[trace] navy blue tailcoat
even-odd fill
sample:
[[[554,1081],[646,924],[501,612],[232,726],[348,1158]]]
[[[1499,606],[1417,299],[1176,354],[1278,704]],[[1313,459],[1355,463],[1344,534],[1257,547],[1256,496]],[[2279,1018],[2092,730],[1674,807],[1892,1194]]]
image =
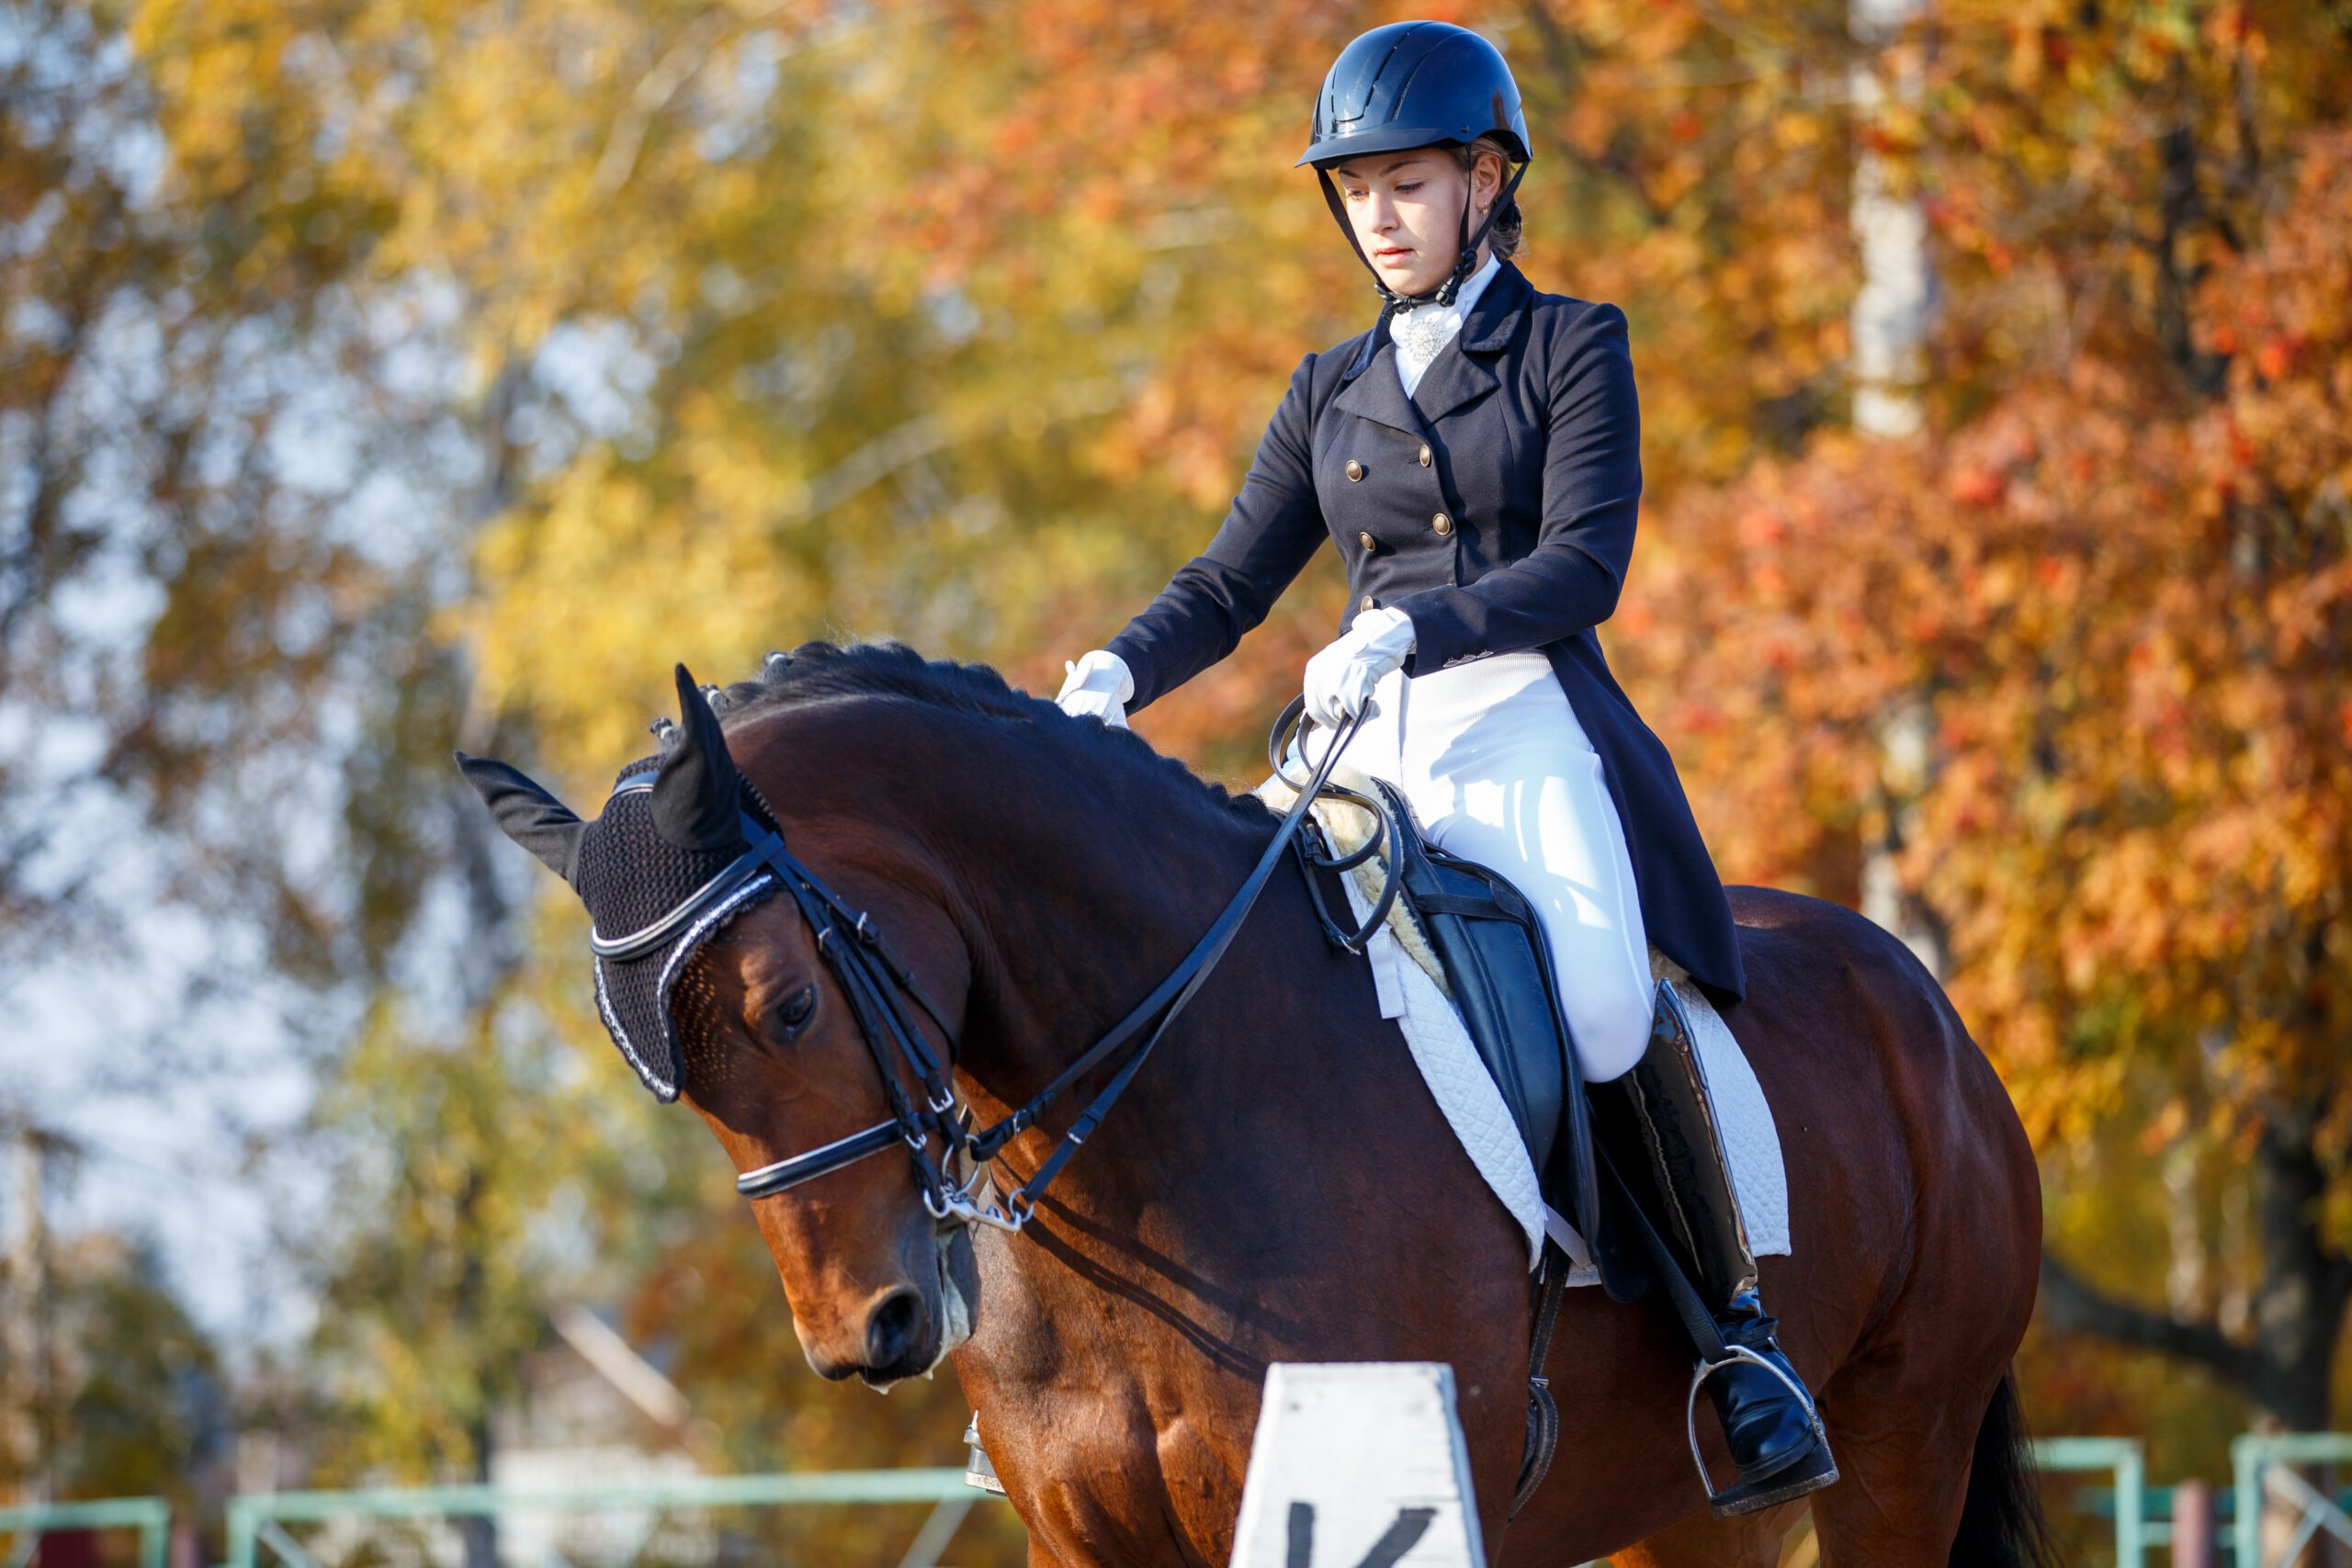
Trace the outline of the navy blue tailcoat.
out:
[[[1417,637],[1407,676],[1493,654],[1541,649],[1600,756],[1628,840],[1648,939],[1720,998],[1744,994],[1744,976],[1726,898],[1665,747],[1640,717],[1609,670],[1594,628],[1615,609],[1634,545],[1640,490],[1639,412],[1624,314],[1614,305],[1540,292],[1506,259],[1408,398],[1398,382],[1393,342],[1377,328],[1302,359],[1263,436],[1240,491],[1216,537],[1107,645],[1132,671],[1138,710],[1231,652],[1328,538],[1339,547],[1351,583],[1345,625],[1363,610],[1389,604],[1410,615]]]

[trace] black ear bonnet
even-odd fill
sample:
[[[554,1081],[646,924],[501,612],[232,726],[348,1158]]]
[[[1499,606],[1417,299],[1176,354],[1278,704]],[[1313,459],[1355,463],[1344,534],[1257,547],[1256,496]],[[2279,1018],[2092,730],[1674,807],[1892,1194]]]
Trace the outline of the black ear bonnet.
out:
[[[671,998],[678,976],[705,942],[741,910],[780,890],[776,876],[749,850],[743,817],[775,831],[772,813],[733,766],[716,715],[682,665],[676,672],[684,720],[667,751],[624,767],[599,818],[584,823],[533,781],[504,763],[458,755],[458,761],[502,829],[571,882],[590,910],[598,1011],[624,1057],[659,1100],[675,1100],[683,1070]]]

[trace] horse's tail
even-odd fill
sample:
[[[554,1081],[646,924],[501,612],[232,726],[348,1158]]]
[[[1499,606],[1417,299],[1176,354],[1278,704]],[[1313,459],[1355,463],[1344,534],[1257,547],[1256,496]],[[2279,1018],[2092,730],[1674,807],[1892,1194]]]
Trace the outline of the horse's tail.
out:
[[[2042,1510],[2039,1470],[2032,1454],[2012,1371],[2005,1373],[1985,1410],[1976,1437],[1962,1518],[1948,1561],[1951,1568],[2057,1568],[2060,1559]]]

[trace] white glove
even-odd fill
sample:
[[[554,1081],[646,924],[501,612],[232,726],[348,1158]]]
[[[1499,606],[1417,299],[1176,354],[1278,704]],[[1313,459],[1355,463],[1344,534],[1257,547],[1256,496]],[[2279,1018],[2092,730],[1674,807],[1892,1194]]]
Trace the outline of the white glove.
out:
[[[1317,724],[1335,728],[1366,706],[1377,682],[1401,665],[1415,645],[1415,632],[1409,616],[1396,608],[1385,607],[1358,614],[1346,633],[1308,660],[1303,682],[1306,712]]]
[[[1126,728],[1125,704],[1134,694],[1134,682],[1128,666],[1115,654],[1100,649],[1089,652],[1074,662],[1066,661],[1067,680],[1055,700],[1066,713],[1078,717],[1097,716],[1109,725]]]

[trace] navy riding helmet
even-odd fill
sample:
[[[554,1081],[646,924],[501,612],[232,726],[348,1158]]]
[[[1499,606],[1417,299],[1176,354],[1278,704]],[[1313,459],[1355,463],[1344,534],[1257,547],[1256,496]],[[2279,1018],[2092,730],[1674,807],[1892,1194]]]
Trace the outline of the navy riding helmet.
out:
[[[1328,73],[1314,112],[1309,145],[1294,166],[1314,164],[1328,205],[1384,300],[1384,313],[1431,302],[1449,306],[1476,265],[1477,248],[1490,228],[1514,207],[1513,195],[1532,157],[1519,91],[1498,50],[1475,31],[1440,21],[1408,21],[1381,26],[1361,34],[1343,50]],[[1464,204],[1461,247],[1452,275],[1439,288],[1419,296],[1400,296],[1386,285],[1362,249],[1329,171],[1337,164],[1359,155],[1446,144],[1464,144],[1491,133],[1519,164],[1474,236],[1469,231],[1469,202]]]

